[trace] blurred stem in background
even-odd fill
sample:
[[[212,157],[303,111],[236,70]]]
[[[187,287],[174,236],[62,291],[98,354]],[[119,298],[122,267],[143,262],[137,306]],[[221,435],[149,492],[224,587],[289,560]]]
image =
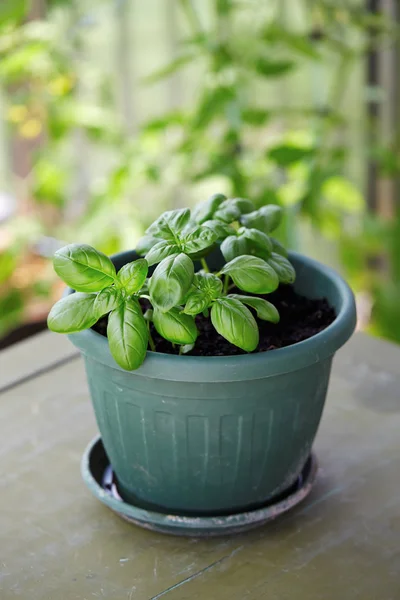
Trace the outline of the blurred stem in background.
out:
[[[17,211],[0,226],[0,335],[21,321],[42,318],[58,293],[48,259],[57,245],[69,241],[86,241],[109,253],[131,246],[159,211],[196,201],[216,191],[250,198],[258,204],[277,203],[285,208],[287,217],[279,233],[283,241],[342,269],[358,293],[361,325],[400,342],[400,298],[399,129],[399,8],[396,0],[369,1],[293,0],[265,3],[254,0],[181,0],[174,4],[159,0],[146,3],[118,0],[99,3],[89,0],[39,0],[34,15],[24,0],[17,0],[0,9],[0,82],[6,107],[9,148],[20,138],[25,146],[2,189],[16,198]]]

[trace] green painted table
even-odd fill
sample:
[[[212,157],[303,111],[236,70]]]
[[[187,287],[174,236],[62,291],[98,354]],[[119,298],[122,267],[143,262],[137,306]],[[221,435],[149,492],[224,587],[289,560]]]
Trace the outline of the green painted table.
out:
[[[150,599],[181,600],[320,600],[400,600],[400,348],[358,333],[336,358],[327,404],[316,445],[320,466],[318,480],[309,498],[295,510],[263,528],[239,536],[207,540],[167,537],[140,529],[121,520],[90,495],[80,478],[79,464],[83,450],[96,431],[81,361],[67,339],[47,332],[0,353],[0,415],[2,474],[0,481],[0,600],[92,600],[96,598],[114,600]]]

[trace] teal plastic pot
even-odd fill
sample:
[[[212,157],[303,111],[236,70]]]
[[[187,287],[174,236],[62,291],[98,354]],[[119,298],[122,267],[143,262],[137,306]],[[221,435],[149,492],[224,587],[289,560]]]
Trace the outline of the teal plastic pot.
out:
[[[94,410],[104,446],[118,480],[119,490],[125,500],[141,507],[167,513],[196,515],[234,513],[263,505],[295,482],[310,453],[324,407],[333,355],[350,337],[355,327],[356,317],[354,298],[350,288],[336,272],[311,259],[292,252],[290,257],[297,271],[296,291],[309,297],[326,297],[338,316],[328,328],[311,338],[286,348],[261,353],[222,357],[191,357],[149,352],[143,365],[137,371],[125,372],[114,362],[105,337],[91,330],[69,335],[71,340],[83,354]],[[135,252],[125,252],[112,257],[117,268],[136,258]]]

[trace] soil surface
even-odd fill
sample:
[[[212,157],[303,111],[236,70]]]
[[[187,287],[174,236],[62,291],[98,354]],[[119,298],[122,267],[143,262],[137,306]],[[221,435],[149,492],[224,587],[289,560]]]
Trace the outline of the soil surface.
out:
[[[260,336],[259,347],[253,352],[263,352],[291,345],[309,338],[323,330],[333,322],[336,316],[334,309],[330,306],[325,298],[317,299],[309,299],[295,292],[293,286],[282,285],[273,293],[262,297],[275,305],[280,315],[280,323],[274,324],[258,319],[255,312],[251,309],[259,327]],[[245,354],[247,353],[231,344],[218,334],[212,325],[210,318],[206,318],[201,314],[195,318],[199,333],[194,349],[188,354],[198,356],[223,356]],[[158,352],[179,354],[179,347],[174,348],[172,344],[162,338],[151,324],[151,333]],[[93,329],[106,336],[107,316],[93,326]],[[143,309],[150,308],[144,300]],[[240,290],[234,289],[230,293],[241,293]]]

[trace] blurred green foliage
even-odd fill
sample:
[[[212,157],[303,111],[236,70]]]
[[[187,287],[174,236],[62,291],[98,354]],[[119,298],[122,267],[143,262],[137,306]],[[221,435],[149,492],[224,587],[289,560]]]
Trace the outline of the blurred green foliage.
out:
[[[174,4],[176,13],[175,52],[172,60],[134,83],[152,95],[152,117],[128,125],[121,109],[114,76],[99,59],[86,68],[84,51],[87,16],[99,9],[97,2],[69,0],[36,3],[46,12],[31,17],[35,1],[13,0],[0,8],[0,81],[9,137],[18,140],[29,160],[28,170],[8,183],[24,209],[0,228],[0,233],[0,314],[0,334],[26,317],[26,304],[51,295],[53,277],[46,258],[54,248],[42,240],[84,241],[110,253],[133,245],[145,226],[163,209],[191,203],[217,190],[230,196],[250,197],[256,204],[277,203],[285,208],[286,218],[278,233],[285,243],[306,252],[329,255],[329,260],[344,271],[363,303],[372,307],[371,331],[400,342],[400,215],[393,206],[390,219],[368,209],[364,198],[365,164],[373,158],[379,174],[397,181],[400,170],[397,133],[390,141],[366,148],[364,139],[355,151],[347,133],[353,126],[348,107],[353,98],[355,73],[363,72],[367,52],[375,45],[398,43],[399,29],[387,15],[368,13],[360,1],[301,0],[262,4],[256,0],[180,0]],[[368,119],[364,104],[371,95],[380,98],[380,90],[368,90],[362,79],[357,84],[362,91],[357,99],[361,133],[374,126]],[[183,97],[164,110],[159,93],[161,82],[181,90]],[[38,268],[28,280],[17,276],[23,264],[33,262]],[[118,11],[128,11],[129,1],[114,3]],[[91,162],[83,176],[81,163]],[[104,37],[103,44],[117,44]],[[140,48],[144,61],[147,48]]]

